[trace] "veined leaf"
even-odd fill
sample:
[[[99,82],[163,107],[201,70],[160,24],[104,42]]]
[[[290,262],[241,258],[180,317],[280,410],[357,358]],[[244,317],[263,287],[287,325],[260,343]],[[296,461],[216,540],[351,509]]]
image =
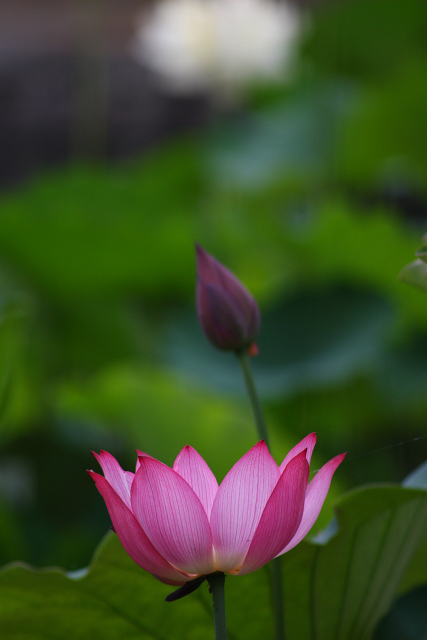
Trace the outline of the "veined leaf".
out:
[[[59,569],[35,570],[23,565],[9,566],[0,575],[0,637],[5,640],[118,640],[211,640],[214,634],[211,598],[206,585],[178,602],[166,603],[165,598],[174,588],[163,584],[141,569],[127,556],[115,534],[108,534],[100,546],[89,569],[68,575]],[[269,594],[265,571],[240,578],[230,577],[226,584],[228,613],[229,639],[250,638],[271,637],[272,632],[268,602]]]
[[[427,491],[390,485],[360,488],[345,496],[337,506],[338,532],[323,544],[302,543],[285,556],[285,601],[289,640],[369,640],[379,620],[387,611],[398,590],[406,570],[426,532],[427,522]]]

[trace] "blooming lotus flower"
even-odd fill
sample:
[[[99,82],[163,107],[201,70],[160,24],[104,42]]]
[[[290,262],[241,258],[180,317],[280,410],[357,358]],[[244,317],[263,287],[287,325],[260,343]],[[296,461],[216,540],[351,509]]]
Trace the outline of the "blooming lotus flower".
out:
[[[104,450],[95,455],[103,470],[105,476],[89,471],[105,501],[115,530],[126,551],[137,564],[163,582],[172,585],[182,585],[199,577],[219,571],[235,575],[242,575],[253,572],[274,558],[288,551],[302,540],[316,521],[328,491],[333,474],[346,454],[341,454],[325,464],[308,484],[309,465],[316,438],[315,434],[310,434],[290,451],[280,466],[276,464],[264,442],[260,441],[235,464],[219,486],[214,475],[202,457],[190,446],[184,447],[177,457],[172,468],[139,451],[135,474],[123,470],[113,456]]]
[[[295,55],[295,45],[300,32],[300,18],[296,8],[283,0],[276,2],[272,0],[159,0],[150,13],[144,12],[131,50],[135,58],[156,72],[163,79],[165,88],[176,93],[189,94],[210,89],[222,93],[234,93],[243,84],[259,79],[280,78],[290,73]]]
[[[208,339],[218,348],[224,350],[237,350],[249,346],[258,334],[260,327],[260,313],[256,301],[242,284],[231,272],[200,246],[196,244],[197,273],[196,304],[199,320],[203,330]]]

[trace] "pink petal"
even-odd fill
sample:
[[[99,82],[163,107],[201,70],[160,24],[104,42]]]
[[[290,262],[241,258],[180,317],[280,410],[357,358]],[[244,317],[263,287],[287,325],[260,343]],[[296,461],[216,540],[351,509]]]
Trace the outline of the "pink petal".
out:
[[[139,450],[136,450],[137,456],[136,466],[135,473],[137,472],[140,466],[140,458],[143,457],[153,457],[148,454]]]
[[[239,575],[253,572],[274,558],[294,536],[300,524],[304,509],[304,502],[309,472],[309,465],[306,459],[306,451],[303,450],[289,462],[274,489],[263,512]]]
[[[211,514],[211,526],[213,538],[215,562],[215,569],[221,571],[229,571],[237,570],[242,564],[266,504],[280,476],[277,465],[270,454],[265,443],[261,441],[240,459],[232,468],[219,487],[213,506]]]
[[[306,495],[303,516],[299,527],[295,535],[292,539],[282,550],[278,555],[280,555],[288,551],[298,544],[308,533],[316,521],[318,517],[328,492],[333,475],[339,465],[347,454],[345,453],[337,456],[325,464],[317,473],[308,485]]]
[[[228,295],[230,300],[236,305],[240,312],[246,320],[249,332],[255,336],[258,333],[260,325],[260,314],[257,303],[253,297],[235,275],[221,263],[215,259],[212,255],[205,251],[200,245],[196,244],[197,262],[197,281],[198,279],[197,294],[200,288],[200,283],[207,285],[214,285],[219,291],[223,291]]]
[[[182,450],[178,455],[173,466],[173,470],[186,480],[198,497],[204,508],[209,519],[214,499],[218,489],[218,484],[214,475],[205,461],[195,449],[187,445]]]
[[[256,301],[237,278],[225,267],[199,245],[196,245],[197,261],[196,305],[200,323],[207,337],[218,348],[228,350],[240,348],[249,345],[254,339],[259,331],[260,325],[260,313]]]
[[[119,497],[123,500],[128,508],[131,508],[130,499],[130,487],[132,483],[134,474],[124,471],[114,457],[109,453],[107,451],[101,450],[99,455],[94,452],[92,452],[100,465],[104,473],[106,479]]]
[[[150,540],[159,553],[180,570],[195,574],[207,574],[214,571],[212,555],[212,538],[208,519],[203,506],[193,490],[183,478],[167,466],[150,457],[140,457],[141,466],[135,476],[131,491],[132,510]]]
[[[306,449],[307,451],[306,455],[308,463],[310,464],[313,450],[316,443],[317,438],[316,433],[311,433],[298,443],[286,456],[279,468],[280,473],[284,473],[283,472],[288,462],[302,451]]]
[[[104,477],[92,471],[88,471],[104,499],[115,530],[125,550],[135,563],[154,575],[160,580],[168,584],[183,584],[194,577],[184,575],[168,563],[157,551],[153,546],[140,526],[135,517]]]

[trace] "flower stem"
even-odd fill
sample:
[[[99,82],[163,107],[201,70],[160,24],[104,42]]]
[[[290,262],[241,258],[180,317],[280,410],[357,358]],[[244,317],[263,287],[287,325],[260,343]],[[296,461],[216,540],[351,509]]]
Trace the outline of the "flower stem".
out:
[[[271,576],[273,609],[274,611],[275,635],[275,640],[285,640],[284,611],[283,603],[284,599],[283,589],[282,574],[281,557],[275,557],[269,564]]]
[[[246,348],[235,351],[241,367],[250,401],[257,431],[260,438],[264,440],[269,449],[269,441],[267,429],[264,416],[255,385]]]
[[[268,434],[265,419],[254,381],[247,351],[247,349],[242,349],[235,352],[239,361],[242,371],[251,405],[257,431],[260,438],[264,440],[268,448],[270,448]],[[272,592],[272,596],[275,625],[275,640],[285,640],[284,616],[283,603],[283,586],[282,577],[281,558],[279,557],[274,559],[269,563]]]
[[[208,581],[213,600],[214,623],[215,635],[215,640],[227,640],[226,620],[225,611],[225,596],[224,591],[225,575],[221,572],[216,572],[207,576]]]

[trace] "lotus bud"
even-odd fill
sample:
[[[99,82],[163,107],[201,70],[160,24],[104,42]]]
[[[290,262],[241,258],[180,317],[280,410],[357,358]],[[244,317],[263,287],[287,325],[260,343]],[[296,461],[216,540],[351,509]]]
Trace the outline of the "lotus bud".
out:
[[[197,262],[197,278],[196,303],[199,320],[204,333],[214,346],[222,350],[238,350],[246,348],[250,354],[254,354],[258,351],[253,343],[260,329],[260,313],[256,301],[242,284],[231,272],[200,246],[196,244]]]

